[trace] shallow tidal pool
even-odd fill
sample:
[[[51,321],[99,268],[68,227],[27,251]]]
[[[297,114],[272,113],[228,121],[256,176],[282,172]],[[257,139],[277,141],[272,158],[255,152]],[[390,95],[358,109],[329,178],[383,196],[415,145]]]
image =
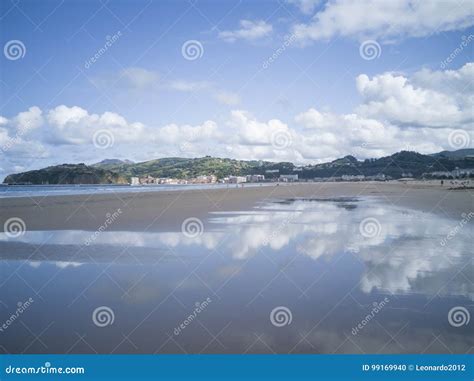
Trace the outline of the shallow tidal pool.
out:
[[[473,304],[472,222],[463,223],[465,215],[456,220],[438,215],[394,206],[373,198],[339,198],[335,199],[289,199],[263,203],[249,211],[210,214],[207,224],[191,217],[178,232],[139,232],[113,231],[113,225],[102,231],[28,231],[16,238],[0,232],[0,351],[8,353],[466,353],[474,344],[474,331],[468,325]]]

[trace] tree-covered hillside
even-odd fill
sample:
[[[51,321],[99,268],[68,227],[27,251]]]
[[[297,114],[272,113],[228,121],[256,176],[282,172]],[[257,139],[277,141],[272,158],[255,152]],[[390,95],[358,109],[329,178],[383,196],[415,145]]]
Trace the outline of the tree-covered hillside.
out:
[[[221,179],[228,176],[235,175],[262,174],[267,178],[275,178],[282,174],[298,174],[300,179],[308,179],[332,177],[339,177],[343,175],[357,175],[372,176],[383,174],[388,177],[396,179],[406,176],[420,177],[425,173],[440,171],[451,171],[457,168],[474,168],[474,149],[466,149],[452,152],[444,151],[438,154],[428,155],[405,151],[377,159],[367,159],[359,162],[354,156],[346,156],[331,162],[300,167],[288,162],[248,161],[225,158],[214,158],[209,156],[198,158],[165,158],[137,163],[113,159],[108,159],[90,166],[83,164],[65,164],[7,176],[4,182],[12,184],[24,183],[37,184],[89,184],[98,183],[105,184],[130,182],[131,177],[143,177],[150,176],[155,177],[186,179],[192,178],[202,175],[214,175]]]
[[[46,184],[123,184],[127,183],[127,179],[115,172],[99,168],[90,167],[82,164],[66,164],[48,167],[43,169],[30,171],[17,174],[10,175],[5,178],[4,183],[11,184],[33,184],[37,185]]]

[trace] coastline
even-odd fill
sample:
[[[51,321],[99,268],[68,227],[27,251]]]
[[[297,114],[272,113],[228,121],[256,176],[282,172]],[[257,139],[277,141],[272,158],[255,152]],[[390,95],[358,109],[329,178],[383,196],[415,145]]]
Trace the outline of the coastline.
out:
[[[110,226],[110,230],[147,231],[178,231],[186,218],[193,217],[200,218],[205,225],[209,213],[250,210],[260,203],[275,199],[300,198],[366,197],[371,196],[395,205],[442,215],[454,219],[459,219],[463,213],[472,212],[474,191],[470,189],[450,189],[448,185],[441,186],[438,182],[421,182],[338,182],[281,184],[272,186],[214,189],[193,189],[151,192],[112,192],[108,194],[89,194],[85,195],[14,197],[0,199],[0,228],[2,232],[7,219],[13,217],[21,218],[25,221],[27,230],[96,230],[108,216],[120,209],[120,217]]]

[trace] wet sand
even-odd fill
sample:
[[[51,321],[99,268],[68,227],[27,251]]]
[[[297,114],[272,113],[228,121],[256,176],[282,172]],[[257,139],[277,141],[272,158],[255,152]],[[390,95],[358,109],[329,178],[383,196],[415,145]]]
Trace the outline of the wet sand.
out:
[[[474,339],[469,326],[454,326],[448,322],[453,307],[471,308],[473,297],[471,228],[460,224],[461,214],[472,211],[472,191],[443,189],[435,183],[313,183],[221,190],[70,196],[0,199],[2,221],[8,217],[18,216],[24,219],[28,231],[18,237],[3,236],[0,242],[0,263],[2,302],[0,321],[6,321],[21,301],[34,299],[33,305],[3,334],[0,352],[17,353],[389,353],[467,353],[473,349]],[[181,232],[181,223],[188,217],[198,217],[207,227],[194,237],[191,228]],[[97,325],[93,315],[105,307],[112,319],[108,327]],[[202,301],[212,301],[182,330],[176,331]],[[284,311],[289,318],[286,325],[274,324],[274,311]],[[119,208],[123,211],[102,231],[98,228]],[[25,327],[36,333],[44,332],[40,340],[32,340]],[[354,332],[369,314],[375,319]],[[207,219],[210,212],[225,212]],[[274,203],[264,202],[278,199],[286,201]],[[251,209],[263,202],[258,211]],[[224,211],[242,211],[233,215]]]
[[[205,224],[209,213],[245,210],[251,209],[259,203],[274,199],[299,198],[319,198],[373,196],[393,205],[415,209],[430,213],[436,213],[455,219],[461,218],[462,213],[470,213],[474,208],[474,191],[470,189],[453,189],[446,183],[443,187],[437,182],[379,182],[343,183],[326,182],[318,183],[279,184],[279,186],[255,187],[241,187],[231,186],[227,189],[187,190],[180,191],[135,193],[119,193],[90,195],[44,196],[0,199],[0,228],[3,232],[5,220],[12,217],[18,217],[24,220],[28,230],[95,230],[104,223],[108,215],[120,209],[121,213],[107,229],[112,230],[145,231],[178,231],[185,219],[191,217],[200,218]]]

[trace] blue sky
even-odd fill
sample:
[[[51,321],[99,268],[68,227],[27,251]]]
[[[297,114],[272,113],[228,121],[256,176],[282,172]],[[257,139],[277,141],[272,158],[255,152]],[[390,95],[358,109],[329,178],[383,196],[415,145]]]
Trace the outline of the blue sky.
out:
[[[474,5],[468,1],[358,1],[356,7],[350,0],[332,1],[298,0],[260,1],[1,1],[1,42],[4,50],[0,60],[0,142],[2,159],[0,175],[66,162],[93,162],[113,157],[143,160],[169,156],[195,157],[208,154],[246,159],[286,160],[302,163],[325,161],[351,153],[360,158],[386,155],[406,148],[423,152],[472,147],[473,99]],[[183,55],[183,45],[197,48],[197,57]],[[16,43],[21,55],[7,49]],[[97,54],[95,62],[89,60]]]

